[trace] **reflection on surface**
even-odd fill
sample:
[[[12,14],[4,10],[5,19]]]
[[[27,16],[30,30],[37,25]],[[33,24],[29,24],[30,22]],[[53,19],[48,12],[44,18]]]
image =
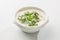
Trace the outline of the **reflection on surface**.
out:
[[[23,32],[23,35],[27,38],[29,39],[27,40],[38,40],[38,33],[40,32],[32,33],[27,33]]]

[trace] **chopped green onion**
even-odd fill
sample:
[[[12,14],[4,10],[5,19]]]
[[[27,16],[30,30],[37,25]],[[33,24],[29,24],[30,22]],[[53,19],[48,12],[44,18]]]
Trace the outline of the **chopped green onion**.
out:
[[[18,20],[22,23],[28,24],[28,26],[35,26],[37,24],[38,26],[37,22],[39,22],[39,14],[36,12],[26,12],[25,14],[18,17]]]

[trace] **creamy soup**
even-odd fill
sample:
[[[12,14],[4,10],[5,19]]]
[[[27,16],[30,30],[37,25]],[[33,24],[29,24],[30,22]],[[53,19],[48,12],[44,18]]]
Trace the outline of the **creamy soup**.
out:
[[[41,25],[43,21],[44,23],[45,19],[45,16],[42,11],[34,9],[29,9],[22,11],[18,12],[17,16],[16,17],[17,22],[21,25],[25,27],[37,27]]]

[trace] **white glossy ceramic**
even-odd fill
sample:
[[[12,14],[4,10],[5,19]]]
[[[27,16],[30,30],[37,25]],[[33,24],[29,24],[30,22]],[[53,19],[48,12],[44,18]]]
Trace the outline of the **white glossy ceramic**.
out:
[[[19,9],[16,14],[15,17],[15,21],[18,26],[19,24],[19,28],[20,27],[22,31],[29,33],[33,33],[39,31],[41,27],[43,27],[46,23],[47,25],[48,20],[48,16],[46,14],[42,9],[35,7],[24,7],[20,9]],[[18,15],[20,11],[21,12],[29,9],[32,9],[41,11],[44,16],[44,20],[38,25],[40,26],[34,27],[25,27],[25,26],[20,24],[17,20],[17,13]]]

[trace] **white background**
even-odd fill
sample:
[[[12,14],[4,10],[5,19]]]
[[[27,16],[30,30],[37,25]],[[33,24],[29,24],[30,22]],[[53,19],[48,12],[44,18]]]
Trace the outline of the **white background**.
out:
[[[59,0],[0,0],[0,40],[60,40],[60,4]],[[21,31],[19,27],[15,24],[14,25],[14,20],[15,14],[17,10],[23,7],[25,7],[26,6],[33,6],[38,7],[44,10],[49,17],[49,23],[47,25],[42,28],[41,28],[39,33],[31,34],[27,34]]]

